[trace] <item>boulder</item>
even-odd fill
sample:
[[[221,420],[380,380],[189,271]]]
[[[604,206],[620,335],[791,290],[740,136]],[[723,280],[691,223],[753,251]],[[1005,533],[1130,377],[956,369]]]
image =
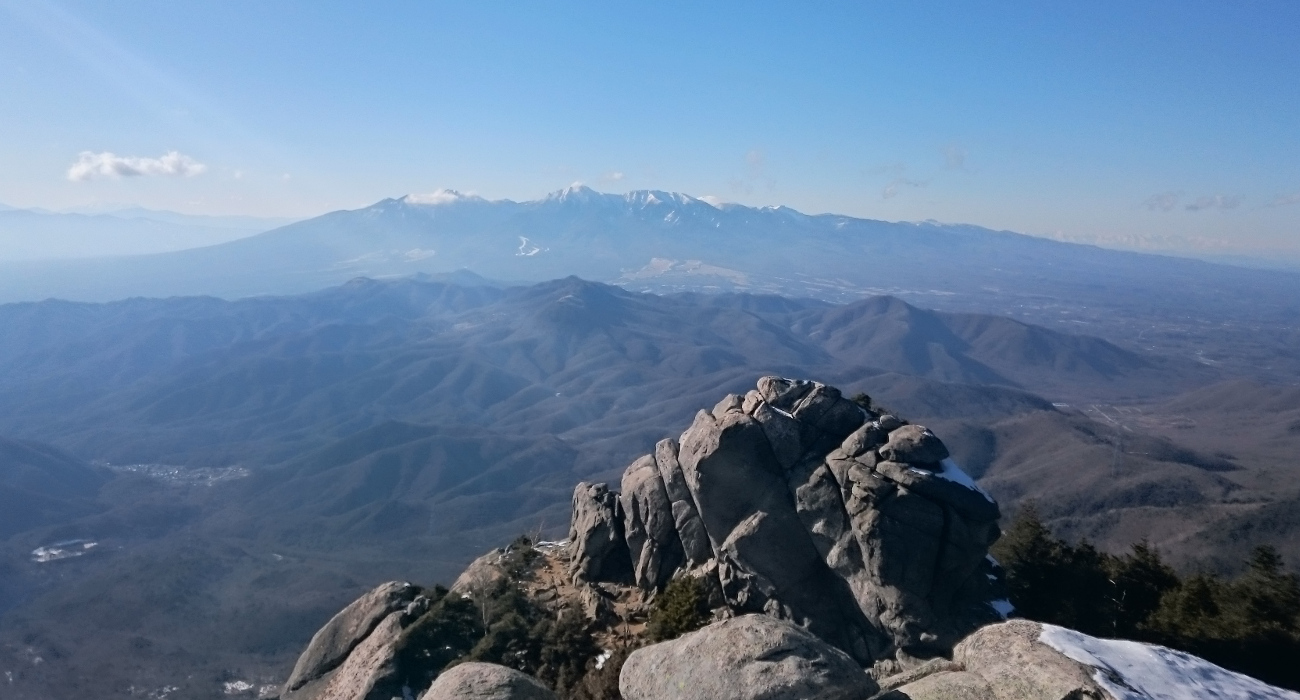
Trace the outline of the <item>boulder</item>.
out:
[[[936,464],[949,457],[949,452],[946,447],[930,430],[918,425],[905,425],[890,432],[888,440],[884,446],[880,448],[880,454],[883,459],[907,464],[920,465]]]
[[[405,608],[418,594],[418,588],[403,582],[390,582],[379,585],[350,604],[332,618],[315,634],[298,660],[284,688],[285,692],[293,691],[333,670],[342,664],[359,644],[372,634],[382,621],[394,612]]]
[[[678,639],[638,649],[629,656],[622,669],[618,685],[624,700],[803,700],[810,697],[825,700],[863,700],[877,691],[877,685],[852,658],[796,625],[763,615],[747,615],[712,624]]]
[[[981,628],[957,644],[953,653],[953,660],[989,683],[996,700],[1114,700],[1093,679],[1094,669],[1073,660],[1039,640],[1042,632],[1042,624],[1025,620],[1013,620]]]
[[[556,700],[555,694],[535,679],[519,671],[495,664],[475,662],[467,662],[455,666],[442,673],[424,694],[420,696],[420,700]]]
[[[672,506],[654,456],[646,455],[635,461],[627,468],[622,479],[620,499],[624,515],[624,534],[630,553],[635,583],[645,589],[656,589],[665,584],[687,560],[678,534]]]
[[[794,410],[796,403],[816,387],[816,383],[808,380],[791,379],[773,376],[765,376],[758,380],[756,390],[761,398],[767,403],[788,413]]]
[[[477,596],[493,589],[499,582],[505,578],[505,573],[501,565],[502,560],[506,553],[505,549],[497,548],[477,558],[463,571],[450,588],[450,592],[459,595]]]
[[[281,700],[387,700],[402,696],[402,679],[396,663],[396,646],[404,628],[429,609],[430,600],[423,596],[417,596],[403,608],[389,613],[350,652],[334,670],[301,684],[297,689],[282,693]]]
[[[994,700],[1129,700],[1157,698],[1213,698],[1217,700],[1300,700],[1300,693],[1269,685],[1254,678],[1228,670],[1187,653],[1152,644],[1126,640],[1093,637],[1071,629],[1021,620],[1015,620],[984,627],[960,642],[954,650],[954,660],[989,683]]]
[[[630,582],[632,578],[632,562],[623,529],[623,513],[618,494],[611,492],[606,484],[591,484],[581,481],[574,490],[571,526],[569,535],[571,560],[570,573],[577,582],[593,581]]]

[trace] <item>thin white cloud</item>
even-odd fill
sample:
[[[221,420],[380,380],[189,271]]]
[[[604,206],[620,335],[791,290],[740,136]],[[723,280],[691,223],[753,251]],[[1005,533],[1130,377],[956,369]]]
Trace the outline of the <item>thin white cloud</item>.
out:
[[[776,188],[776,181],[768,175],[766,157],[763,150],[755,148],[748,151],[744,157],[745,171],[742,176],[730,178],[727,183],[733,191],[747,195],[753,194],[757,186],[761,186],[769,192],[774,192]]]
[[[1143,206],[1152,211],[1170,211],[1177,207],[1182,194],[1176,192],[1170,191],[1152,195],[1143,202]]]
[[[410,194],[406,196],[406,201],[411,204],[434,206],[448,204],[465,198],[472,197],[472,193],[469,195],[464,195],[456,190],[446,189],[439,189],[430,193],[424,194]]]
[[[625,174],[620,171],[610,171],[601,176],[601,181],[608,183],[612,183],[621,181],[625,178]]]
[[[1291,194],[1278,196],[1267,205],[1271,207],[1284,206],[1300,203],[1300,192],[1296,192]]]
[[[177,151],[171,151],[158,158],[127,156],[119,156],[107,151],[99,153],[86,151],[79,154],[78,160],[67,170],[67,178],[72,181],[88,181],[101,178],[118,179],[125,177],[159,176],[180,177],[192,177],[207,171],[207,166]]]
[[[949,170],[964,170],[967,155],[967,151],[962,147],[955,145],[949,145],[944,149],[945,167]]]
[[[897,178],[886,186],[882,192],[882,199],[889,199],[898,195],[903,187],[912,187],[917,188],[926,186],[926,182],[920,181],[915,181],[903,178]]]
[[[1209,195],[1199,197],[1194,201],[1186,205],[1184,208],[1189,211],[1200,211],[1212,209],[1216,209],[1225,210],[1237,208],[1241,202],[1241,197],[1233,195]]]

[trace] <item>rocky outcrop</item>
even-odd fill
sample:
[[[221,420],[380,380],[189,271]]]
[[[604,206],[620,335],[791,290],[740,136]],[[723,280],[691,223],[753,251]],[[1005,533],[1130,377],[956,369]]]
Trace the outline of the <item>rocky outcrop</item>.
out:
[[[880,662],[899,664],[946,654],[959,639],[982,624],[1002,619],[990,603],[1000,598],[1000,573],[986,555],[998,535],[999,508],[950,460],[947,448],[931,431],[848,401],[835,388],[815,382],[764,376],[745,396],[728,395],[710,411],[700,411],[679,441],[665,440],[626,469],[622,480],[621,529],[613,523],[612,498],[584,483],[575,494],[571,549],[575,578],[593,582],[611,580],[602,572],[628,560],[635,584],[651,591],[684,572],[713,577],[729,614],[760,612],[797,623],[864,664]],[[621,543],[610,534],[622,531]]]
[[[395,645],[403,629],[428,609],[429,599],[419,594],[418,589],[409,583],[389,582],[379,586],[345,608],[316,633],[297,663],[281,694],[282,700],[388,700],[403,695],[395,664]]]
[[[439,605],[410,629],[432,602],[410,584],[385,583],[348,606],[315,635],[285,687],[281,700],[365,700],[475,698],[554,698],[539,682],[501,666],[458,662],[478,653],[463,632],[481,617],[485,640],[493,601],[508,602],[509,628],[542,641],[526,666],[545,678],[558,678],[562,658],[568,679],[604,697],[614,674],[609,651],[636,648],[653,633],[652,612],[676,614],[677,596],[657,597],[672,577],[691,576],[705,584],[695,588],[712,609],[714,623],[690,634],[631,652],[617,677],[624,700],[832,698],[887,700],[1120,700],[1176,696],[1261,700],[1300,700],[1300,696],[1234,673],[1182,652],[1137,642],[1093,638],[1068,629],[1019,620],[1003,621],[1000,573],[986,551],[997,535],[998,506],[961,471],[933,432],[845,399],[832,386],[766,376],[748,394],[727,396],[710,411],[700,411],[679,441],[664,440],[625,470],[619,494],[602,484],[578,484],[568,543],[519,541],[475,559],[449,591],[428,591]],[[579,620],[584,628],[547,640],[552,620]],[[488,658],[510,664],[529,657],[507,645]]]
[[[876,692],[876,684],[852,658],[798,626],[763,615],[747,615],[713,624],[677,639],[639,649],[629,656],[620,673],[619,689],[624,700],[799,700],[810,698],[830,700],[862,700]]]
[[[495,664],[468,662],[453,667],[442,673],[424,694],[420,696],[420,700],[556,700],[555,694],[535,679],[519,671]]]
[[[632,580],[632,566],[629,547],[625,539],[624,513],[618,494],[610,491],[606,484],[591,484],[581,481],[575,489],[572,502],[572,515],[569,538],[572,553],[570,570],[577,581],[591,581],[622,582]]]

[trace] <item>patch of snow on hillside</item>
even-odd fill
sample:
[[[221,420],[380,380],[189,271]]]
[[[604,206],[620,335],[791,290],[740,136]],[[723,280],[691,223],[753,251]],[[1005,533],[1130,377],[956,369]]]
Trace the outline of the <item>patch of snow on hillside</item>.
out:
[[[34,549],[31,553],[31,560],[37,563],[44,563],[83,556],[98,546],[98,542],[76,539],[56,543]]]
[[[959,484],[979,493],[991,503],[995,502],[992,497],[975,483],[973,479],[968,475],[950,458],[946,458],[940,462],[944,471],[936,473],[937,476]]]
[[[1094,680],[1118,700],[1203,700],[1211,698],[1226,700],[1300,700],[1300,694],[1272,686],[1245,675],[1229,671],[1195,656],[1156,645],[1124,640],[1098,639],[1070,629],[1044,624],[1038,640],[1078,662],[1095,668]]]
[[[519,236],[520,244],[516,256],[529,257],[536,256],[538,253],[543,252],[543,249],[531,243],[527,237]]]
[[[223,684],[224,694],[229,695],[248,693],[254,690],[255,686],[249,682],[240,680],[226,682]]]

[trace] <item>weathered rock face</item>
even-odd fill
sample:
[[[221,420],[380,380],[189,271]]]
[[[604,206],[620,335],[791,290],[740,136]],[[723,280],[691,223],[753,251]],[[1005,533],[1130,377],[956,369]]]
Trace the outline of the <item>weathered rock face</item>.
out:
[[[672,506],[655,457],[647,454],[628,467],[622,478],[622,491],[620,499],[624,514],[625,537],[629,550],[636,584],[646,588],[656,588],[667,582],[675,571],[685,563],[685,555],[677,530]]]
[[[338,667],[356,647],[371,634],[380,623],[393,612],[404,608],[416,597],[417,589],[409,583],[389,582],[380,585],[352,603],[338,613],[314,635],[308,646],[298,660],[285,686],[285,691],[292,691]]]
[[[636,585],[653,590],[684,569],[711,572],[731,613],[761,612],[795,622],[864,663],[945,655],[959,639],[982,624],[1002,619],[989,603],[1001,597],[999,573],[985,555],[998,536],[998,506],[953,464],[943,443],[929,430],[862,408],[831,387],[815,382],[765,377],[746,396],[728,395],[710,411],[700,411],[679,442],[665,440],[625,470],[621,508],[597,488],[583,483],[575,494],[572,532],[575,578],[600,582],[628,560]]]
[[[620,673],[619,690],[624,700],[802,700],[808,698],[831,700],[862,700],[876,692],[876,684],[853,659],[798,626],[763,615],[748,615],[716,623],[677,639],[636,650],[629,656]]]
[[[555,694],[534,678],[516,670],[494,664],[474,662],[467,662],[453,667],[440,675],[424,694],[420,696],[420,700],[556,700]]]
[[[624,515],[618,494],[610,491],[607,485],[580,482],[574,490],[572,517],[569,538],[571,553],[571,572],[576,580],[618,582],[631,581],[633,572],[629,548],[624,535]]]
[[[1026,620],[1013,620],[982,628],[960,642],[954,650],[954,661],[989,682],[996,700],[1114,700],[1093,679],[1093,669],[1075,661],[1040,641],[1042,625]]]
[[[665,487],[665,491],[670,501],[675,527],[686,558],[686,565],[693,568],[701,565],[712,558],[713,551],[696,506],[682,471],[678,457],[679,446],[676,440],[666,438],[655,445],[655,461]]]
[[[294,670],[281,695],[282,700],[389,700],[402,694],[395,662],[395,645],[403,629],[428,609],[429,599],[417,594],[417,589],[408,583],[390,582],[381,585],[352,603],[318,631],[296,664]]]

